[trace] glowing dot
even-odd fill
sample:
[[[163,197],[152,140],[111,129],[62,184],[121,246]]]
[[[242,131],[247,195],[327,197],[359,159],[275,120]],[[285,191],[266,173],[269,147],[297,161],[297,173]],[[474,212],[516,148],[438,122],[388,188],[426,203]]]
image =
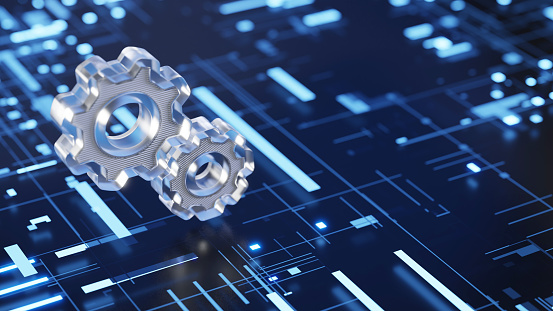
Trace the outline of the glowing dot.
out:
[[[535,78],[531,77],[530,77],[526,79],[525,82],[528,86],[532,87],[536,85],[537,84],[537,80]]]
[[[63,84],[58,86],[57,87],[57,92],[60,93],[64,93],[69,91],[69,87],[67,85]]]
[[[77,2],[77,0],[63,0],[61,1],[63,5],[68,6],[68,7],[71,6],[75,5]]]
[[[242,21],[238,21],[235,26],[238,31],[243,33],[248,32],[253,30],[255,26],[253,22],[250,20],[240,20]]]
[[[54,40],[47,40],[42,43],[43,50],[54,50],[58,48],[58,42]]]
[[[493,90],[490,92],[490,96],[495,99],[499,99],[504,97],[504,93],[500,90]]]
[[[76,44],[77,42],[77,37],[73,35],[68,35],[65,39],[66,44],[71,46]]]
[[[261,248],[259,244],[254,244],[249,246],[251,250],[257,250]]]
[[[52,65],[51,69],[52,73],[56,74],[60,74],[64,72],[65,72],[66,69],[64,65],[60,63]]]
[[[37,67],[37,72],[40,74],[47,74],[50,70],[49,66],[45,64],[42,64]]]
[[[323,222],[319,222],[315,224],[317,227],[317,228],[322,229],[326,228],[328,226]]]
[[[95,13],[91,12],[87,12],[82,15],[82,20],[84,23],[89,25],[94,24],[98,21],[98,17]]]
[[[126,11],[124,8],[120,7],[113,7],[110,11],[110,15],[115,19],[121,19],[125,17],[126,15]]]
[[[508,115],[504,117],[503,116],[502,120],[504,123],[510,126],[518,124],[521,121],[519,117],[514,115]]]
[[[88,43],[83,43],[78,45],[77,44],[76,50],[80,55],[84,55],[92,53],[93,49],[91,45]]]
[[[553,62],[551,60],[547,59],[542,59],[538,61],[538,67],[544,70],[548,70],[552,68],[553,68]]]
[[[530,99],[531,104],[535,106],[541,106],[545,104],[545,99],[539,96],[535,96]]]
[[[17,195],[17,192],[12,188],[8,189],[7,188],[6,193],[11,197],[13,197]]]
[[[451,2],[450,6],[451,10],[456,11],[460,11],[464,9],[466,5],[467,4],[463,1],[459,0],[455,0]]]
[[[543,121],[543,117],[537,114],[533,114],[535,115],[531,115],[529,119],[530,119],[530,121],[536,124],[541,123]]]
[[[471,162],[466,165],[466,167],[472,171],[472,172],[477,173],[481,171],[481,168],[474,163]]]
[[[405,137],[401,137],[399,138],[398,138],[395,140],[396,144],[400,145],[401,144],[405,143],[409,140]]]
[[[496,73],[492,73],[491,76],[492,81],[493,81],[497,83],[501,83],[505,81],[506,79],[506,75],[501,72],[494,72]]]
[[[497,0],[497,2],[499,5],[503,5],[504,6],[508,5],[512,3],[512,0]]]

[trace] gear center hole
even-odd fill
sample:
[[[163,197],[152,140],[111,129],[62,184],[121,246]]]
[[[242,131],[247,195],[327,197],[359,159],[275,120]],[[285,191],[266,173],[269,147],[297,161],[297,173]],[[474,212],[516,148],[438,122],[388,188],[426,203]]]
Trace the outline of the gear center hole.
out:
[[[106,134],[109,137],[115,137],[119,135],[125,135],[133,128],[137,121],[139,116],[140,110],[140,105],[137,103],[129,103],[118,108],[114,111],[110,117],[107,125]]]
[[[216,192],[222,188],[229,178],[230,168],[228,161],[221,153],[215,152],[208,152],[197,157],[187,170],[185,178],[185,184],[188,191],[192,194],[198,196],[207,196]]]
[[[111,155],[121,157],[135,155],[149,145],[157,134],[160,126],[160,114],[159,109],[154,100],[144,93],[134,92],[129,92],[118,95],[107,102],[98,113],[96,119],[94,127],[94,135],[97,145],[105,152]]]

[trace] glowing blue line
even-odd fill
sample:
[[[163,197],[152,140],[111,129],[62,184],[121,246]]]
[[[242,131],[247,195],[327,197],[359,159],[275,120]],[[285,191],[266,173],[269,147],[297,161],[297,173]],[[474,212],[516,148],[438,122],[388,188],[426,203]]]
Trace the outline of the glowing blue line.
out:
[[[132,235],[131,233],[124,225],[121,221],[90,186],[87,182],[79,182],[75,187],[76,190],[91,207],[94,212],[97,213],[107,226],[111,229],[118,238],[123,238]]]
[[[1,290],[0,291],[0,295],[4,295],[18,290],[22,289],[38,284],[43,283],[48,281],[48,279],[47,277],[43,277],[38,279],[24,283],[11,287]]]
[[[266,0],[241,0],[222,4],[219,8],[219,12],[224,15],[227,15],[236,13],[246,11],[263,7],[265,7],[267,2]]]
[[[334,9],[329,9],[322,11],[318,12],[309,14],[304,16],[302,20],[305,25],[309,27],[314,27],[334,22],[341,20],[342,14],[338,10]]]
[[[96,291],[100,289],[106,288],[116,284],[110,279],[105,279],[94,283],[83,286],[81,288],[85,294],[87,294],[91,292]]]
[[[364,292],[344,274],[339,270],[332,273],[333,276],[341,283],[362,303],[371,311],[385,311],[381,307]]]
[[[24,306],[14,309],[10,310],[13,311],[26,311],[34,309],[51,303],[62,300],[62,296],[60,295],[59,295],[43,300]]]
[[[1,273],[12,270],[17,268],[17,265],[13,264],[14,265],[5,266],[7,267],[0,268],[0,273]],[[29,263],[35,263],[35,260],[30,258]]]
[[[267,75],[303,102],[314,100],[316,96],[313,92],[306,87],[293,77],[290,74],[280,67],[275,67],[267,70]]]
[[[35,92],[41,90],[41,85],[37,81],[30,73],[21,63],[14,55],[12,51],[7,50],[0,52],[0,59],[16,77],[18,79],[31,91]]]
[[[88,247],[86,244],[80,244],[75,246],[59,251],[55,252],[55,255],[59,258],[65,257],[71,255],[81,252],[85,251]]]
[[[10,169],[6,167],[7,168],[4,168],[0,169],[0,175],[6,174],[10,172]]]
[[[393,253],[397,256],[427,282],[433,287],[448,300],[456,307],[462,311],[473,311],[473,308],[471,307],[457,296],[450,290],[439,281],[416,262],[405,253],[401,250],[400,250]]]
[[[68,26],[67,22],[64,20],[54,20],[50,25],[42,26],[37,26],[27,30],[24,30],[10,34],[10,40],[14,43],[20,43],[52,36],[57,35],[66,30]]]
[[[57,160],[51,160],[46,162],[33,165],[32,165],[28,167],[21,168],[16,171],[18,173],[16,174],[21,174],[32,171],[48,167],[55,165],[58,163]]]
[[[308,192],[319,190],[320,186],[269,142],[248,124],[208,89],[202,86],[193,89],[192,93],[210,109],[217,115],[228,122],[233,127],[244,136],[247,140],[300,185]]]

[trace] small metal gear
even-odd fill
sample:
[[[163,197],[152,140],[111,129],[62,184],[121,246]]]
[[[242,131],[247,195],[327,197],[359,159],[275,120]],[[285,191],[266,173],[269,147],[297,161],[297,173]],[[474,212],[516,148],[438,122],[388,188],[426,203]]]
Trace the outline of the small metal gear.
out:
[[[159,162],[166,169],[163,173],[151,181],[152,187],[158,192],[160,200],[176,215],[186,220],[194,216],[203,221],[216,217],[222,214],[226,205],[233,205],[237,203],[248,187],[248,183],[246,179],[254,170],[253,154],[251,150],[246,144],[246,140],[228,124],[220,119],[215,119],[211,124],[205,117],[200,117],[190,120],[184,120],[180,134],[167,139],[158,152]]]
[[[159,165],[156,153],[167,137],[177,135],[183,121],[188,119],[181,109],[190,94],[190,89],[185,80],[169,66],[160,67],[159,61],[144,49],[133,47],[123,49],[117,60],[106,62],[101,57],[93,56],[79,65],[76,70],[77,83],[73,90],[55,97],[51,110],[52,118],[62,131],[62,135],[55,144],[55,151],[74,174],[87,173],[101,190],[119,190],[124,186],[128,178],[138,175],[147,180],[151,180],[162,172],[163,168]],[[135,123],[127,132],[114,136],[107,135],[107,126],[110,117],[117,109],[128,104],[139,104],[139,114]]]

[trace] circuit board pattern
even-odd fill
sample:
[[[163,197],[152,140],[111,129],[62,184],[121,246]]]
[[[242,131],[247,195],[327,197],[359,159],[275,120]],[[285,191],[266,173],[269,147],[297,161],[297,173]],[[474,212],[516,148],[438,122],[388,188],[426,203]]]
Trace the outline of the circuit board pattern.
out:
[[[552,137],[553,2],[545,1],[282,0],[184,1],[35,0],[2,3],[0,7],[0,247],[0,310],[302,310],[550,310],[553,306],[553,202],[551,188],[553,148],[549,147]],[[245,135],[255,153],[256,172],[248,178],[250,188],[238,205],[229,207],[221,217],[205,222],[180,220],[162,205],[148,183],[135,177],[121,192],[100,191],[86,176],[73,176],[52,151],[59,132],[48,116],[53,96],[69,90],[75,82],[74,68],[93,53],[113,60],[125,46],[140,46],[183,75],[193,90],[184,110],[188,117],[221,117]],[[124,113],[110,131],[124,132],[133,118]]]

